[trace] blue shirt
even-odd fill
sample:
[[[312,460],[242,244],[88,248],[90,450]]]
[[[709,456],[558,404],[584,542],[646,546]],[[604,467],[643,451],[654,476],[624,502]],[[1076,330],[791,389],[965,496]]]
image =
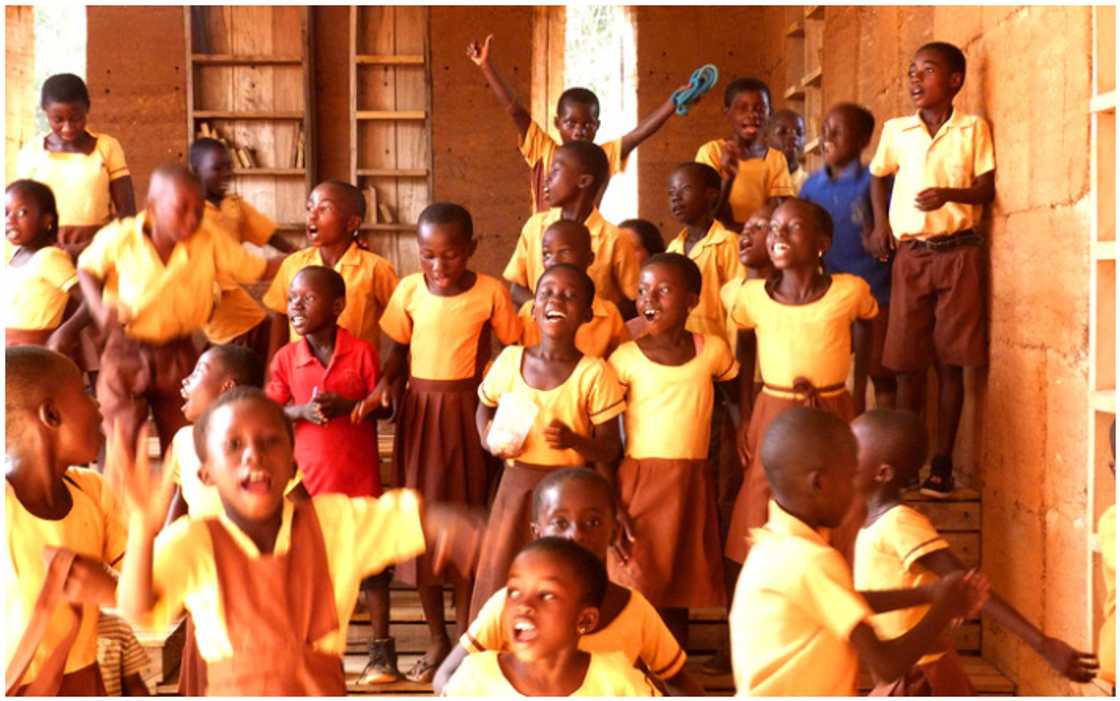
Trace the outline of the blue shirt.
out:
[[[891,269],[890,262],[880,262],[865,250],[862,239],[864,222],[871,222],[870,188],[871,176],[869,168],[855,160],[832,177],[827,166],[813,173],[802,186],[800,198],[816,203],[826,209],[832,218],[834,230],[832,246],[823,259],[829,273],[847,273],[859,276],[867,282],[880,308],[888,306],[890,299]]]

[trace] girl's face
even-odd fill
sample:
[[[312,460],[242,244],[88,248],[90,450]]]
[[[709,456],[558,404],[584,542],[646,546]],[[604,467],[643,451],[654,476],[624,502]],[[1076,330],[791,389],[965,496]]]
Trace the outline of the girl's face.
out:
[[[85,131],[88,114],[88,106],[78,102],[48,102],[43,108],[52,132],[64,142],[71,143],[76,142]]]
[[[709,189],[701,177],[691,170],[682,169],[674,171],[670,177],[668,191],[670,209],[675,219],[682,224],[688,225],[703,221],[710,216],[715,203],[719,196],[719,192]]]
[[[683,328],[692,308],[698,304],[698,296],[689,290],[682,274],[673,265],[653,264],[642,268],[640,272],[636,305],[638,314],[646,320],[651,333],[665,332],[677,328]]]
[[[233,165],[227,149],[207,149],[202,156],[198,166],[197,175],[202,183],[206,198],[214,197],[220,198],[225,196],[233,174]]]
[[[649,251],[645,248],[641,235],[634,229],[627,227],[621,227],[620,230],[629,238],[639,269],[651,255]]]
[[[182,381],[180,395],[185,401],[182,408],[185,418],[192,423],[198,420],[202,415],[226,389],[232,386],[233,382],[226,382],[229,378],[219,363],[214,358],[209,350],[200,356],[192,372]]]
[[[724,110],[736,136],[744,142],[753,143],[758,139],[766,121],[770,117],[771,107],[769,101],[763,92],[755,90],[741,90],[734,97],[730,105]]]
[[[507,583],[507,595],[501,618],[501,624],[512,653],[521,661],[530,662],[546,658],[577,646],[581,631],[592,631],[598,621],[598,609],[582,602],[582,583],[572,570],[570,565],[551,554],[539,551],[528,551],[517,556],[511,566]]]
[[[585,180],[589,180],[589,176],[585,176],[579,172],[579,166],[566,150],[560,150],[555,155],[546,181],[543,188],[544,199],[551,206],[561,206],[573,201],[577,197],[582,186],[586,186]]]
[[[769,231],[773,207],[765,206],[752,213],[744,224],[739,241],[739,255],[741,264],[749,268],[760,268],[770,263],[766,241]]]
[[[818,266],[823,255],[828,249],[829,240],[814,228],[810,219],[796,201],[787,201],[775,211],[772,217],[766,243],[771,260],[775,267],[780,270]]]
[[[591,249],[589,236],[585,232],[573,230],[574,222],[561,220],[549,226],[542,235],[542,261],[544,270],[561,263],[568,263],[585,270],[594,262],[594,255]]]
[[[425,222],[420,225],[418,235],[419,264],[429,288],[437,292],[446,292],[455,288],[468,268],[469,259],[475,251],[476,243],[473,239],[468,239],[465,233],[456,224],[437,224]]]
[[[285,488],[294,473],[292,441],[279,416],[256,400],[241,400],[222,405],[211,414],[207,431],[207,453],[204,471],[208,482],[216,486],[227,512],[251,522],[263,522],[273,517],[281,506]]]
[[[586,481],[573,479],[554,486],[541,495],[541,505],[536,521],[530,525],[536,538],[551,536],[561,537],[575,542],[596,555],[601,561],[606,559],[607,551],[613,539],[615,530],[615,513],[610,496]]]
[[[557,338],[574,337],[579,326],[591,319],[591,301],[587,296],[585,287],[570,269],[554,268],[547,271],[539,281],[534,301],[533,316],[542,336]]]
[[[343,194],[329,184],[321,184],[314,189],[308,199],[306,206],[306,234],[309,242],[313,247],[332,246],[350,239],[361,223],[360,218],[355,214],[349,214]]]
[[[54,215],[43,212],[36,198],[29,193],[20,189],[7,189],[5,200],[6,228],[6,238],[13,246],[29,246],[46,235],[54,224]]]

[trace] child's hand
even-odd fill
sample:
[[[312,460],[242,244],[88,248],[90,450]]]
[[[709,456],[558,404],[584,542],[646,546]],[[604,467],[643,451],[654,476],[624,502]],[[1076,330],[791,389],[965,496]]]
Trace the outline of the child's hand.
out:
[[[349,415],[353,407],[353,400],[349,400],[334,392],[321,392],[308,403],[315,406],[319,415],[325,419],[323,423],[337,417]]]
[[[296,419],[309,422],[320,426],[324,425],[329,421],[329,417],[324,414],[319,404],[314,399],[303,405],[298,405],[298,410]]]
[[[723,180],[733,180],[737,177],[739,164],[739,156],[738,149],[735,144],[728,140],[721,141],[720,152],[720,174]]]
[[[580,437],[562,422],[558,419],[554,419],[543,431],[543,435],[550,448],[561,450],[576,448]]]
[[[877,221],[865,245],[867,252],[880,261],[886,261],[895,247],[894,237],[888,222],[881,222]]]
[[[915,207],[921,211],[933,211],[938,209],[945,205],[948,201],[947,193],[947,188],[932,187],[919,192],[915,198]]]
[[[104,563],[83,555],[76,555],[69,570],[63,588],[63,594],[70,603],[115,607],[117,579]],[[46,547],[46,552],[48,559],[53,552],[62,548]]]
[[[624,508],[620,505],[617,515],[619,529],[612,547],[621,562],[626,563],[630,558],[636,538],[633,521]]]
[[[106,466],[104,472],[106,481],[123,502],[131,521],[143,528],[145,532],[153,536],[161,530],[174,492],[175,484],[171,470],[155,473],[151,470],[147,450],[148,429],[146,425],[142,426],[133,446],[128,445],[121,422],[116,422],[106,448]]]
[[[745,472],[749,467],[751,462],[751,456],[748,444],[748,436],[750,420],[749,413],[744,412],[740,423],[741,427],[736,433],[736,446],[741,465]]]
[[[1040,653],[1053,669],[1071,680],[1082,683],[1090,682],[1096,675],[1099,665],[1097,657],[1091,653],[1077,651],[1061,640],[1047,636],[1043,640]]]
[[[482,44],[476,41],[472,41],[467,48],[467,55],[475,64],[481,68],[489,63],[489,54],[491,42],[493,38],[493,34],[488,34]]]
[[[385,399],[384,394],[380,389],[380,384],[370,395],[355,404],[350,414],[351,423],[357,424],[362,421],[371,413],[382,408]]]
[[[988,580],[978,570],[973,569],[966,572],[958,570],[944,576],[934,586],[934,602],[948,606],[955,625],[967,618],[975,616],[987,601],[990,587]]]

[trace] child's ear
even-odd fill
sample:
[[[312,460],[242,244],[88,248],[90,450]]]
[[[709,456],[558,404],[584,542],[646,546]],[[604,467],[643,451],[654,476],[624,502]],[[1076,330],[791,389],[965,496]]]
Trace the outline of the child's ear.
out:
[[[952,72],[950,75],[950,86],[953,90],[958,91],[962,87],[963,83],[964,77],[963,73],[957,72]]]
[[[56,216],[52,213],[43,213],[43,225],[45,229],[49,231],[53,230],[57,231],[57,221]]]
[[[812,493],[817,494],[821,493],[825,490],[824,479],[824,473],[820,470],[812,470],[805,477],[808,481]]]
[[[362,223],[362,217],[355,213],[356,214],[351,215],[347,221],[347,230],[351,236],[355,237],[358,235],[360,227]]]
[[[595,177],[587,172],[578,176],[576,183],[578,188],[580,189],[593,188]]]
[[[208,463],[204,462],[199,466],[198,476],[201,483],[207,486],[215,486],[208,467]]]
[[[580,635],[586,635],[595,629],[598,624],[600,615],[598,607],[586,606],[580,613],[577,619],[577,630]]]
[[[529,530],[530,530],[531,538],[535,540],[542,538],[540,528],[536,522],[531,522]]]
[[[553,124],[557,130],[557,131],[561,131],[561,122],[560,117],[558,112],[554,117]]]
[[[61,413],[53,398],[46,398],[40,403],[37,413],[40,422],[46,426],[55,429],[61,425],[62,421]]]
[[[227,376],[220,385],[219,390],[219,395],[237,386],[237,382],[233,377]]]
[[[875,475],[875,481],[879,483],[886,484],[892,482],[896,476],[897,472],[893,466],[889,464],[883,463],[876,468]]]
[[[331,307],[332,313],[336,319],[340,316],[345,307],[346,301],[345,296],[339,297],[334,300]]]
[[[692,310],[699,305],[699,295],[695,293],[689,293],[689,295],[687,303],[687,307],[690,312]]]

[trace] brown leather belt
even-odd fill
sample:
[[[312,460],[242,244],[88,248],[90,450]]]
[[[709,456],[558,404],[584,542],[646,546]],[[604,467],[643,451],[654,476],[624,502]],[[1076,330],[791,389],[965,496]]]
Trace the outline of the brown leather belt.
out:
[[[909,239],[903,242],[921,249],[939,251],[947,250],[966,245],[982,245],[983,237],[973,229],[969,228],[949,235],[933,237],[928,239]]]

